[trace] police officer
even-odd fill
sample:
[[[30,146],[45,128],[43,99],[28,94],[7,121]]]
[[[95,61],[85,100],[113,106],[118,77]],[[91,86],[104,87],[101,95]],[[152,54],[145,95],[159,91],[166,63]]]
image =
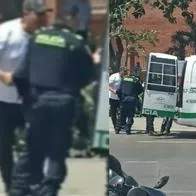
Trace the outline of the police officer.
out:
[[[146,133],[150,135],[154,135],[156,133],[154,129],[154,120],[155,116],[151,115],[146,115]]]
[[[72,32],[67,28],[64,28],[60,19],[56,24],[50,27],[44,28],[37,32],[35,34],[30,41],[28,52],[24,66],[17,70],[13,73],[0,71],[0,80],[8,85],[17,85],[21,96],[23,96],[27,110],[26,116],[27,118],[27,147],[26,152],[19,160],[14,169],[10,196],[22,196],[27,195],[30,191],[29,186],[32,184],[37,184],[40,186],[32,193],[37,196],[56,196],[63,181],[67,173],[65,161],[71,144],[71,129],[74,116],[75,106],[75,100],[79,94],[81,89],[90,82],[93,71],[93,64],[91,56],[84,44],[84,41],[82,37]],[[43,162],[48,157],[48,166],[47,175],[43,176]]]
[[[139,78],[132,75],[128,76],[125,76],[121,81],[120,87],[118,88],[116,92],[120,99],[120,123],[119,121],[116,129],[116,133],[119,133],[120,130],[124,128],[127,134],[130,134],[131,132],[131,128],[134,122],[133,118],[134,118],[136,103],[137,103],[138,95],[143,92],[143,88],[139,80]],[[128,117],[128,121],[126,123],[126,121]]]
[[[170,133],[170,130],[172,126],[173,122],[173,118],[169,117],[167,117],[163,118],[163,119],[161,127],[161,131],[160,131],[162,135],[165,131],[167,135],[168,134]]]

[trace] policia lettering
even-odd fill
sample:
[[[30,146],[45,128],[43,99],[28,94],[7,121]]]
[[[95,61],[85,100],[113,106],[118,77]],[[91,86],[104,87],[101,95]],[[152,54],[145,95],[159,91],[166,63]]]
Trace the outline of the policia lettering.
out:
[[[66,41],[63,37],[59,36],[44,34],[38,34],[35,39],[35,43],[46,45],[54,46],[62,48],[65,48],[66,46]]]

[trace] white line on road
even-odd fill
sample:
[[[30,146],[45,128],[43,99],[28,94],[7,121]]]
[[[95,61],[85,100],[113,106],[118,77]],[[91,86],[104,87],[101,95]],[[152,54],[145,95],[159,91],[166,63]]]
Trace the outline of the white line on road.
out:
[[[152,143],[167,144],[196,144],[196,141],[173,141],[175,140],[171,141],[165,140],[166,141],[161,140],[163,141],[159,141],[155,140],[157,141],[135,141],[138,143]]]

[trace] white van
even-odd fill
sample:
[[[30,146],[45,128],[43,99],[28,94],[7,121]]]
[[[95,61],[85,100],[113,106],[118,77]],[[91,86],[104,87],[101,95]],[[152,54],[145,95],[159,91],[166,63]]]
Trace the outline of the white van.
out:
[[[178,108],[178,114],[176,120],[176,122],[183,125],[192,126],[196,126],[196,81],[196,55],[195,55],[185,58],[184,66],[183,66],[181,86],[180,97],[181,107]]]
[[[143,108],[143,114],[148,114],[156,116],[165,117],[174,117],[176,123],[189,126],[196,126],[196,63],[196,55],[188,57],[183,61],[177,60],[176,56],[159,53],[150,53],[149,58],[147,74],[145,89],[144,93]]]
[[[142,113],[146,115],[151,115],[165,117],[165,116],[172,117],[174,116],[176,112],[177,90],[177,81],[178,69],[177,71],[178,60],[176,56],[160,53],[150,53],[149,58],[148,65],[147,74],[144,93],[143,108]]]

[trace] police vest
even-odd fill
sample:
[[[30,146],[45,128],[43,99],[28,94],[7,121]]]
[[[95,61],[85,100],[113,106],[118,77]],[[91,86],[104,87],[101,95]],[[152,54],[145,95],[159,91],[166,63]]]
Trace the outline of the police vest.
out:
[[[60,89],[67,88],[78,90],[82,87],[83,83],[87,82],[90,76],[86,76],[82,75],[85,69],[89,68],[90,64],[92,67],[92,63],[90,60],[89,54],[83,53],[81,52],[84,50],[84,46],[82,37],[73,33],[68,30],[64,29],[47,28],[36,32],[30,43],[30,49],[28,61],[29,67],[29,81],[31,85],[49,88],[56,88]]]
[[[131,76],[127,76],[123,78],[121,86],[122,90],[122,95],[125,96],[131,96],[136,97],[138,94],[138,88],[137,90],[139,79],[137,77]]]

